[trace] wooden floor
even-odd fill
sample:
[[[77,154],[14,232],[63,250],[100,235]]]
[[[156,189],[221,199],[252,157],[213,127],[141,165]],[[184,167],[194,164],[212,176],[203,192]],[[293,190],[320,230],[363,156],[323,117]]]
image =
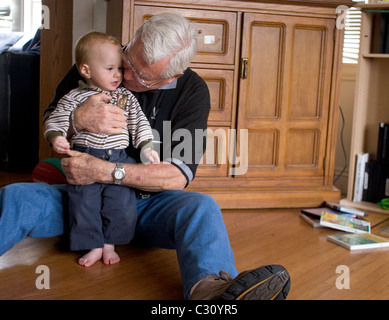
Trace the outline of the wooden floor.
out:
[[[222,212],[235,256],[237,267],[240,271],[255,268],[264,264],[283,264],[288,270],[291,277],[291,288],[288,299],[293,300],[340,299],[389,299],[389,248],[357,251],[349,251],[326,240],[326,235],[340,232],[328,229],[314,229],[299,217],[299,209],[229,212]],[[61,249],[59,238],[41,239],[27,238],[0,258],[0,299],[93,299],[170,300],[183,298],[181,281],[175,251],[152,248],[141,248],[130,245],[117,247],[122,260],[117,265],[107,266],[100,262],[89,268],[80,267],[76,262],[78,254]],[[50,289],[37,290],[36,281],[41,274],[35,272],[39,265],[47,266],[49,271]],[[336,274],[337,266],[346,266],[350,271],[350,289],[338,289],[336,285],[337,278],[346,274]],[[378,231],[389,215],[371,214],[370,219],[373,226],[373,232]]]
[[[29,172],[4,172],[0,171],[0,188],[9,184],[19,182],[32,182],[32,174]]]

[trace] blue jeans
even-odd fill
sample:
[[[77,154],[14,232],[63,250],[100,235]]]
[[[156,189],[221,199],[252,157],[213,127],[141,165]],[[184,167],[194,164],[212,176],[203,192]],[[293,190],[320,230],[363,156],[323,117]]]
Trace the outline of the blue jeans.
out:
[[[69,205],[70,249],[76,251],[97,248],[103,248],[104,244],[127,244],[133,239],[136,226],[137,214],[135,192],[132,188],[119,185],[94,183],[90,185],[68,185]],[[77,151],[87,153],[97,158],[105,160],[114,163],[135,163],[134,159],[128,156],[125,149],[96,149],[87,147],[73,146],[73,149]]]
[[[198,281],[210,275],[218,275],[219,271],[224,270],[230,273],[234,278],[238,275],[228,237],[219,207],[213,198],[204,194],[182,191],[165,191],[154,195],[147,199],[137,199],[137,209],[138,217],[135,238],[143,244],[163,248],[176,250],[184,288],[184,297],[188,298],[192,286]],[[67,207],[67,186],[63,185],[54,187],[43,183],[19,183],[0,188],[0,255],[11,249],[14,245],[27,236],[36,237],[52,237],[59,236],[65,233],[66,210],[62,209]]]

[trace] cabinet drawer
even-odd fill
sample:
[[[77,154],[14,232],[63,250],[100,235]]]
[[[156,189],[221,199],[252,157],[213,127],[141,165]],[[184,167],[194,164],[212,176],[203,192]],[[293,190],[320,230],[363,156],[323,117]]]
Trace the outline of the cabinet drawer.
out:
[[[210,92],[211,104],[211,109],[209,117],[209,122],[213,123],[217,123],[221,125],[230,125],[232,120],[233,100],[233,83],[234,71],[230,70],[202,69],[193,68],[194,71],[206,82]]]
[[[135,6],[134,25],[134,31],[138,28],[148,19],[152,16],[157,14],[174,12],[180,14],[197,24],[198,42],[198,53],[192,62],[197,63],[228,64],[234,64],[236,39],[237,17],[237,13],[231,12],[224,12],[204,10],[196,10],[142,6]]]

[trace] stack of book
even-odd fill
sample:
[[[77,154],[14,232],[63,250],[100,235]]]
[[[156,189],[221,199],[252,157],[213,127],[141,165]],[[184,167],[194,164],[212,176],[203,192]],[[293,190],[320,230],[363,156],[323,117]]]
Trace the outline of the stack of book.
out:
[[[356,162],[354,186],[353,201],[359,202],[360,201],[366,201],[376,203],[389,196],[389,123],[379,123],[379,131],[377,151],[377,160],[369,160],[369,153],[358,154]]]
[[[370,232],[370,223],[367,221],[359,219],[358,217],[366,217],[367,213],[356,209],[347,207],[332,203],[325,202],[323,206],[318,208],[314,208],[302,209],[300,214],[301,218],[307,222],[315,228],[328,227],[354,233],[363,232]]]
[[[337,244],[350,250],[365,249],[383,247],[389,246],[389,239],[384,238],[371,234],[370,222],[362,219],[368,215],[365,212],[331,203],[326,202],[323,207],[317,208],[302,209],[300,214],[301,218],[316,228],[321,227],[326,227],[347,232],[346,234],[332,235],[327,236],[328,240]]]

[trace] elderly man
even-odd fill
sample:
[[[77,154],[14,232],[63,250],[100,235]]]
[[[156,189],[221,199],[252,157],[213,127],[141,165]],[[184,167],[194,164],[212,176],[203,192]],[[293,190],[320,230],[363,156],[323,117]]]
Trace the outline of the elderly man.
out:
[[[236,270],[234,258],[220,209],[214,199],[204,194],[183,191],[194,178],[199,161],[205,150],[205,143],[190,139],[191,154],[183,157],[171,151],[183,141],[171,138],[179,128],[195,137],[195,130],[206,130],[210,101],[208,89],[204,81],[188,67],[196,52],[196,31],[193,25],[181,16],[174,14],[162,14],[153,17],[141,26],[123,52],[124,78],[123,85],[134,93],[157,136],[163,143],[160,147],[161,164],[125,164],[120,166],[72,150],[72,156],[61,161],[69,183],[83,185],[97,182],[106,184],[119,183],[137,190],[137,207],[138,217],[135,238],[144,244],[176,250],[184,287],[184,298],[189,299],[285,299],[289,291],[290,279],[286,269],[278,265],[269,265],[240,273]],[[0,204],[3,211],[0,215],[0,255],[26,236],[56,236],[64,233],[63,205],[66,189],[42,184],[14,184],[0,190]],[[116,133],[126,126],[126,118],[119,108],[106,104],[110,97],[100,94],[91,97],[72,114],[73,130],[87,130],[91,132]],[[74,67],[58,86],[55,99],[46,112],[45,118],[54,110],[57,102],[64,94],[76,87],[80,76]],[[128,152],[139,159],[139,155],[130,146]],[[10,235],[4,228],[11,228],[15,231]],[[115,175],[119,169],[123,176]]]

